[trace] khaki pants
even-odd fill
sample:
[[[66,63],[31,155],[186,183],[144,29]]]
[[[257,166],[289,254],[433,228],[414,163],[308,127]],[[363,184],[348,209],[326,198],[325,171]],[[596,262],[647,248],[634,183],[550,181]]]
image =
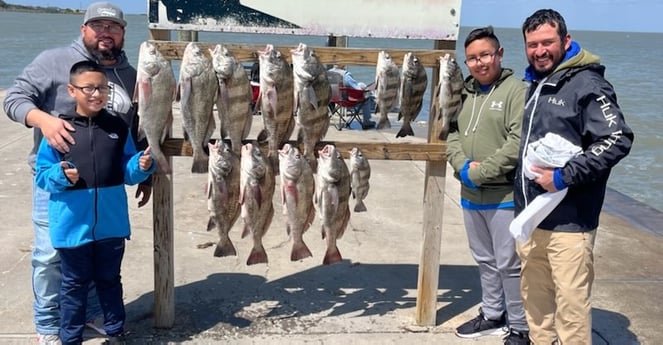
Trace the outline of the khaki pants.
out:
[[[521,259],[522,270],[521,275],[521,290],[532,344],[541,345],[548,345],[556,341],[562,345],[584,345],[591,344],[591,310],[590,299],[592,284],[594,279],[593,250],[596,230],[580,233],[559,232],[535,229],[527,242],[518,245],[517,249]]]

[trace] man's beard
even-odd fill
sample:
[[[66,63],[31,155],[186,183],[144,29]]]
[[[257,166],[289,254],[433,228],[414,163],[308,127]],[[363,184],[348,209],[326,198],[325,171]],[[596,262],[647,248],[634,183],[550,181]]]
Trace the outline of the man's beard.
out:
[[[86,47],[93,57],[99,61],[113,61],[117,60],[120,55],[122,51],[122,46],[115,46],[110,50],[106,50],[102,51],[98,49],[98,43],[93,45],[85,44]]]

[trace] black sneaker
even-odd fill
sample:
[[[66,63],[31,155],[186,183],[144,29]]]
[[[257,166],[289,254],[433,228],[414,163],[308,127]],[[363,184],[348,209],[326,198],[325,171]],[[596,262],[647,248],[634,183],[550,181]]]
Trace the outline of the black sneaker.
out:
[[[473,338],[490,335],[504,336],[507,332],[506,325],[506,316],[504,312],[499,320],[490,320],[486,319],[480,307],[479,311],[479,315],[456,328],[456,335],[463,338]]]
[[[108,338],[101,344],[106,345],[126,345],[127,341],[126,339],[126,335],[123,333],[112,336],[108,336]]]
[[[527,331],[519,331],[512,329],[510,329],[508,334],[504,339],[504,344],[507,345],[530,345],[531,343],[529,339],[529,332]]]
[[[362,123],[362,128],[363,130],[372,129],[376,127],[376,122],[374,121],[370,121]]]

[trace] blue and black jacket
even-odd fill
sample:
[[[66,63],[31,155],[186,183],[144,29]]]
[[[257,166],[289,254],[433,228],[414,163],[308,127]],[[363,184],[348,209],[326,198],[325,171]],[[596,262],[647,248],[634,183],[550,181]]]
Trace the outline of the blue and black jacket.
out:
[[[523,161],[527,145],[540,139],[550,132],[561,136],[573,144],[582,148],[583,152],[569,160],[564,167],[555,169],[554,182],[557,190],[568,188],[568,193],[557,207],[539,225],[539,229],[564,232],[583,232],[597,229],[608,180],[612,167],[629,154],[634,138],[633,130],[625,123],[624,115],[617,102],[617,97],[612,86],[604,77],[605,67],[601,65],[598,57],[581,48],[574,41],[563,62],[547,77],[541,80],[533,72],[531,67],[526,70],[526,79],[531,82],[523,120],[519,162]],[[541,186],[525,177],[522,165],[518,165],[514,188],[515,210],[517,215],[537,196],[546,192]]]
[[[71,248],[107,238],[129,238],[130,232],[127,197],[124,184],[133,185],[145,180],[156,168],[154,162],[148,171],[141,171],[139,161],[142,152],[137,153],[127,125],[122,119],[103,110],[95,117],[83,117],[73,112],[59,117],[70,123],[75,129],[71,134],[75,141],[68,153],[61,153],[52,147],[43,139],[38,150],[36,164],[36,185],[50,193],[49,211],[50,235],[53,248]],[[80,177],[76,184],[68,180],[61,165],[63,161],[76,168]]]

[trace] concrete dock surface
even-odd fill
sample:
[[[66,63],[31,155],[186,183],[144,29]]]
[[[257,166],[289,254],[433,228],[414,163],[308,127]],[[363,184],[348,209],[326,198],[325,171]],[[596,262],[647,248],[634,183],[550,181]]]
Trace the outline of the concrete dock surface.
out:
[[[175,322],[173,328],[164,330],[153,328],[154,281],[152,215],[152,202],[139,209],[134,198],[135,187],[128,187],[133,235],[127,245],[122,269],[129,344],[503,344],[500,337],[462,339],[454,336],[454,328],[476,315],[480,297],[478,270],[469,252],[459,202],[459,184],[447,169],[436,326],[417,327],[414,317],[423,221],[422,205],[426,162],[371,160],[371,187],[366,201],[368,212],[353,213],[344,237],[337,243],[345,261],[331,266],[322,266],[325,245],[320,235],[320,224],[318,218],[303,237],[314,256],[298,262],[289,261],[291,245],[286,233],[279,194],[274,195],[275,218],[264,240],[270,263],[249,266],[245,263],[252,244],[249,238],[240,239],[242,220],[238,220],[230,234],[238,253],[236,257],[217,258],[212,255],[214,247],[199,249],[197,245],[217,241],[218,234],[206,231],[208,216],[205,192],[206,174],[190,174],[191,157],[174,157],[174,236]],[[626,218],[603,212],[595,246],[596,277],[593,292],[593,344],[663,344],[663,264],[663,234],[644,230]],[[33,237],[31,218],[32,175],[25,159],[32,144],[32,131],[11,121],[0,109],[0,196],[2,247],[0,262],[2,301],[0,308],[0,344],[35,344],[36,338],[33,322],[30,261]],[[393,128],[385,131],[330,128],[325,141],[393,141],[400,124],[392,117]],[[88,331],[85,344],[100,344],[105,338]],[[425,128],[414,126],[417,138],[397,139],[424,142]],[[254,129],[262,124],[260,117],[254,116]]]

